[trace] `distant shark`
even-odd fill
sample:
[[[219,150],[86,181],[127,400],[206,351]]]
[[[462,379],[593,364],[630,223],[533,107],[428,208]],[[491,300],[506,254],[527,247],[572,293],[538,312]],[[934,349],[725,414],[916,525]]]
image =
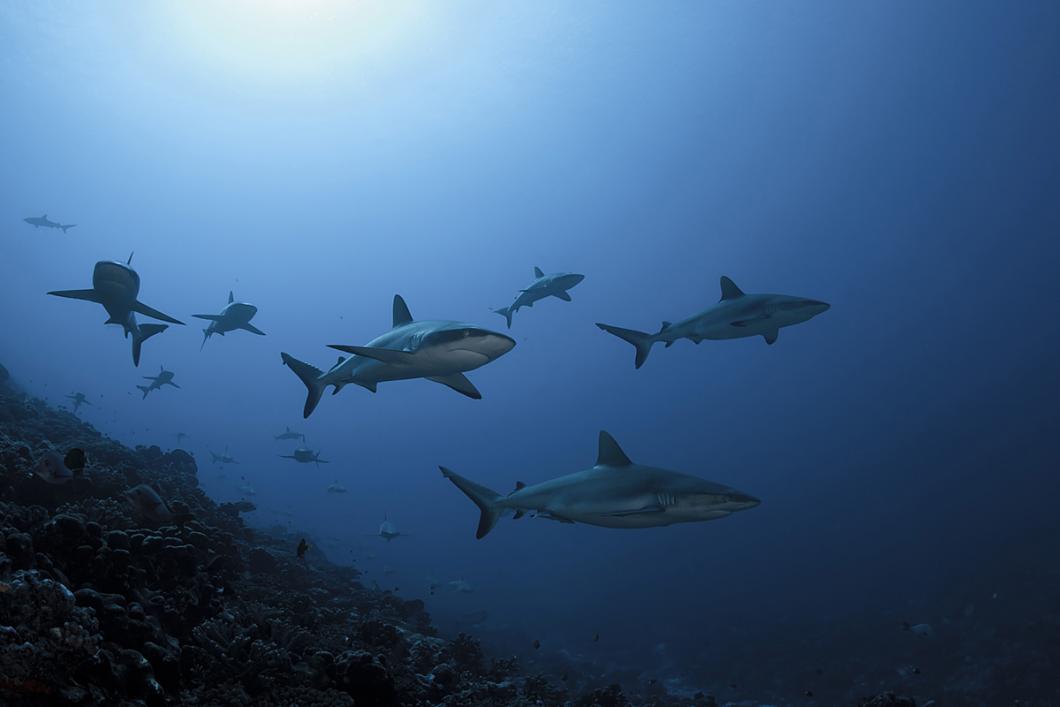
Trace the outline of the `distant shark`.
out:
[[[377,535],[388,542],[399,537],[409,537],[408,535],[399,531],[394,523],[387,518],[380,524]]]
[[[744,294],[729,277],[722,276],[720,282],[722,295],[718,303],[675,324],[664,320],[659,331],[653,334],[597,323],[599,328],[628,342],[636,347],[635,367],[639,369],[645,363],[653,344],[663,341],[668,348],[677,340],[686,338],[698,344],[703,340],[717,340],[761,336],[770,345],[776,342],[780,328],[804,322],[828,310],[831,305],[821,301],[794,296],[771,294]]]
[[[227,454],[227,450],[224,454],[217,454],[211,451],[210,452],[213,464],[238,464],[237,460]]]
[[[539,517],[567,523],[580,523],[613,528],[641,528],[666,526],[677,523],[713,520],[760,505],[758,499],[729,487],[680,473],[633,463],[610,434],[600,431],[597,463],[592,468],[533,485],[517,483],[514,491],[504,496],[471,481],[442,466],[442,475],[451,481],[479,507],[481,514],[476,536],[481,539],[490,531],[505,512],[512,511],[516,519],[531,511]]]
[[[307,448],[302,447],[294,450],[293,455],[277,455],[283,458],[288,458],[300,463],[313,463],[317,464],[326,463],[330,461],[319,459],[320,452],[315,452]]]
[[[279,435],[275,435],[273,439],[277,440],[300,439],[304,442],[305,440],[305,435],[292,430],[290,427],[285,427],[285,431]]]
[[[135,386],[143,392],[143,399],[145,399],[152,390],[158,390],[163,386],[168,385],[178,389],[181,387],[173,382],[174,372],[165,370],[164,367],[160,366],[160,373],[156,376],[144,376],[144,378],[152,382],[146,386]]]
[[[136,300],[140,287],[140,277],[130,266],[132,254],[125,264],[113,261],[100,261],[95,264],[93,275],[93,285],[92,289],[52,291],[47,294],[61,297],[85,300],[101,304],[110,316],[104,324],[121,324],[127,339],[132,333],[132,352],[134,365],[138,366],[143,342],[166,329],[167,325],[149,324],[139,325],[135,317],[137,313],[174,324],[184,323]]]
[[[34,226],[36,229],[42,227],[60,229],[65,233],[71,228],[75,227],[77,224],[63,224],[51,221],[48,219],[47,214],[37,217],[29,217],[24,219],[24,222]]]
[[[227,306],[218,314],[194,314],[193,317],[211,321],[209,326],[203,330],[204,336],[200,351],[212,334],[223,335],[227,332],[241,329],[263,337],[264,333],[249,322],[257,314],[257,307],[251,304],[242,302],[235,302],[234,293],[230,291]]]
[[[73,401],[73,412],[76,414],[82,404],[91,406],[92,405],[87,399],[85,395],[81,392],[77,392],[67,396],[65,396]]]
[[[393,328],[363,346],[333,345],[329,347],[354,355],[340,358],[332,368],[324,372],[285,353],[281,354],[282,362],[292,369],[307,387],[308,392],[303,413],[306,419],[316,407],[326,386],[333,386],[335,395],[346,385],[352,383],[375,392],[379,382],[423,378],[445,385],[471,398],[478,399],[482,396],[463,373],[478,368],[510,351],[516,342],[506,335],[469,324],[454,321],[432,320],[414,321],[402,296],[396,294],[393,301]]]
[[[573,273],[560,273],[544,274],[540,268],[535,266],[533,270],[535,281],[527,288],[522,290],[515,300],[510,306],[492,311],[505,317],[509,330],[512,325],[512,318],[515,312],[522,307],[532,307],[535,302],[548,297],[554,297],[568,302],[572,301],[569,290],[580,283],[584,279],[584,275]]]

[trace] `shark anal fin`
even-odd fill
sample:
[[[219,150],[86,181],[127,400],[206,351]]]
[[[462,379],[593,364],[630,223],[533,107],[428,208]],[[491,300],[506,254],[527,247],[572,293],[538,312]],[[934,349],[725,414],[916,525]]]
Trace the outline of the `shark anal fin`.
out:
[[[131,309],[136,312],[149,317],[174,324],[183,325],[182,322],[159,311],[141,302],[136,301]]]
[[[572,298],[570,294],[566,291],[561,291],[553,293],[554,296],[564,301],[571,302]]]
[[[414,354],[405,351],[375,347],[352,346],[340,345],[330,345],[328,347],[341,351],[373,359],[385,363],[393,365],[408,365],[412,363],[414,359]]]
[[[599,443],[598,458],[596,464],[597,466],[620,467],[630,466],[632,462],[619,446],[617,442],[608,432],[601,430],[599,434]]]
[[[448,376],[444,376],[428,377],[429,380],[445,385],[458,392],[472,399],[481,399],[481,394],[468,378],[463,373],[456,373]]]
[[[779,328],[775,328],[762,335],[767,344],[771,345],[775,343],[777,339],[779,334]]]
[[[395,294],[393,302],[392,313],[393,318],[392,323],[393,327],[397,327],[412,322],[413,318],[403,298],[399,295]]]
[[[99,295],[95,289],[80,289],[76,290],[49,291],[47,294],[60,297],[85,300],[100,303]]]
[[[253,325],[248,322],[240,327],[242,329],[257,335],[264,336],[265,333]]]

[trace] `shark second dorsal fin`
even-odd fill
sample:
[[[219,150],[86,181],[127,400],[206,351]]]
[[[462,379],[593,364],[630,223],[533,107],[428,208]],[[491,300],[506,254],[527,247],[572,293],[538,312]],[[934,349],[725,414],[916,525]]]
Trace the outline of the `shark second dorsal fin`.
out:
[[[738,298],[744,296],[744,292],[727,276],[722,276],[720,280],[721,292],[721,301]]]
[[[230,304],[234,302],[234,291],[230,290],[228,299],[228,303]]]
[[[533,270],[535,278],[539,278],[544,277],[544,273],[543,272],[539,267],[535,266]]]
[[[412,322],[413,318],[404,300],[400,295],[396,294],[393,301],[393,322],[392,326],[397,327]]]
[[[617,442],[608,432],[601,430],[599,437],[599,448],[596,466],[619,467],[631,466],[632,462],[619,446]]]

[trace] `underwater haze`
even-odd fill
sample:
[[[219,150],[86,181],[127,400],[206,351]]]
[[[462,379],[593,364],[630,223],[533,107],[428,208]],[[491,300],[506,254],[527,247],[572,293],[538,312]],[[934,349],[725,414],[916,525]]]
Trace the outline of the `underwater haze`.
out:
[[[252,500],[251,527],[286,526],[334,563],[354,563],[366,582],[424,602],[445,636],[466,630],[497,655],[519,654],[528,669],[547,672],[575,663],[610,676],[647,675],[674,690],[787,704],[841,704],[855,665],[881,677],[862,691],[890,689],[951,704],[1060,704],[1060,417],[1059,413],[1060,193],[1060,5],[1050,2],[424,3],[235,1],[126,3],[8,2],[0,6],[2,361],[28,392],[65,407],[76,390],[88,397],[77,415],[119,442],[193,452],[202,488],[216,501]],[[501,494],[593,466],[602,429],[634,460],[737,488],[762,504],[714,521],[625,530],[506,516],[478,540],[479,509],[439,472],[440,464]],[[339,358],[331,344],[362,346],[389,329],[395,293],[417,319],[453,319],[513,337],[514,349],[468,374],[481,401],[423,379],[346,386],[303,419],[306,386],[281,361],[281,351],[325,371]],[[632,346],[594,326],[599,322],[651,333],[718,303],[722,275],[748,293],[784,293],[832,305],[767,345],[762,336],[656,345],[638,370]],[[90,287],[94,263],[131,257],[144,303],[182,321],[144,343],[140,366],[99,304],[47,296],[46,292]],[[510,330],[497,313],[534,281],[534,269],[584,274],[566,302],[551,296],[515,313]],[[253,322],[266,336],[237,331],[203,340],[201,313],[219,313],[230,293],[259,308]],[[290,426],[328,465],[286,459],[301,441],[273,439]],[[143,395],[135,388],[164,367],[178,384]],[[385,518],[406,535],[387,542],[376,534]],[[1000,663],[1014,642],[1036,657]],[[44,214],[67,231],[23,221]],[[213,464],[210,452],[232,456],[239,464]],[[930,637],[902,629],[930,624]]]

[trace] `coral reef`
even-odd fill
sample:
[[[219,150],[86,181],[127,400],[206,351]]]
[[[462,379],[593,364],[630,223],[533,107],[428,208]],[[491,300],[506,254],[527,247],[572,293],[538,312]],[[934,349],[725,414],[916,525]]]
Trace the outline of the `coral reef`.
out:
[[[11,387],[6,370],[0,368],[0,703],[14,705],[277,705],[366,707],[392,705],[710,705],[710,697],[678,698],[657,689],[649,698],[625,695],[618,685],[575,693],[541,675],[520,676],[515,659],[489,658],[471,635],[461,634],[451,641],[439,638],[422,603],[361,585],[356,570],[319,561],[300,563],[286,540],[246,527],[239,514],[254,509],[248,502],[216,504],[199,489],[195,460],[181,449],[164,453],[157,446],[129,449],[105,437],[70,414],[52,408]],[[32,473],[35,460],[44,452],[83,448],[89,461],[85,475],[61,484],[48,483]],[[145,483],[167,502],[172,519],[158,523],[139,514],[125,492]],[[867,704],[908,704],[885,696]]]

